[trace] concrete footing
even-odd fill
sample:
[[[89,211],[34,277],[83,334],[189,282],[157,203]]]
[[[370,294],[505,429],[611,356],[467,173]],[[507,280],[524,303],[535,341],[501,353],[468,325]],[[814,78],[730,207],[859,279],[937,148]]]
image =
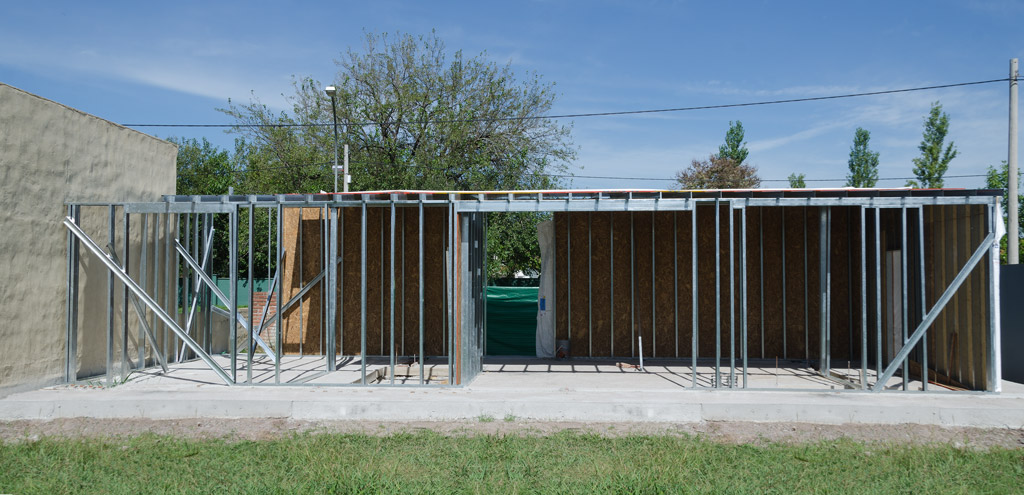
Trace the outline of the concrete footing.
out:
[[[997,428],[1024,428],[1024,387],[1008,383],[1004,394],[954,393],[895,393],[711,390],[666,389],[650,390],[609,390],[598,387],[512,387],[480,380],[469,387],[452,389],[401,388],[380,386],[362,388],[296,387],[256,387],[198,384],[182,385],[169,389],[127,385],[110,388],[63,386],[16,394],[0,400],[0,420],[46,420],[71,417],[172,419],[195,418],[285,418],[307,420],[431,421],[513,416],[526,420],[560,421],[673,422],[729,421],[885,424],[917,424]]]

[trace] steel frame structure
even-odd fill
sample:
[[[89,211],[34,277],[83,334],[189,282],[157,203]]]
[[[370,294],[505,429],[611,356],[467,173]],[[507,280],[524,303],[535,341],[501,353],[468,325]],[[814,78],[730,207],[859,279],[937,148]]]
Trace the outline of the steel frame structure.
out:
[[[390,313],[389,328],[382,330],[380,357],[388,357],[388,385],[397,386],[395,368],[406,346],[395,337],[396,215],[416,215],[418,248],[419,374],[412,386],[459,386],[467,384],[482,370],[485,336],[486,214],[508,212],[588,212],[586,241],[587,275],[593,270],[591,220],[593,212],[651,212],[651,318],[673,319],[675,358],[691,363],[691,386],[698,389],[698,293],[697,206],[715,206],[715,331],[714,388],[748,387],[748,273],[764,268],[763,222],[758,222],[759,261],[748,260],[748,211],[755,206],[794,209],[819,208],[819,295],[807,294],[807,251],[812,248],[804,221],[804,313],[820,311],[818,373],[848,390],[881,392],[896,373],[903,375],[903,390],[907,390],[910,355],[923,356],[923,370],[928,370],[927,334],[930,327],[977,265],[986,263],[987,324],[985,354],[987,392],[1000,392],[998,241],[1003,234],[997,191],[840,189],[836,190],[600,191],[540,191],[450,192],[394,191],[300,195],[165,196],[162,201],[143,203],[69,203],[64,224],[68,230],[67,382],[76,382],[79,338],[79,268],[83,246],[107,268],[106,380],[112,383],[136,369],[200,358],[226,384],[262,385],[252,378],[256,347],[274,364],[274,385],[308,385],[311,379],[281,382],[282,316],[315,286],[320,286],[323,328],[336,330],[321,332],[323,368],[314,378],[339,370],[338,343],[346,316],[338,304],[339,276],[354,268],[360,272],[360,329],[360,380],[347,386],[370,386],[377,380],[367,372],[367,248],[374,241],[367,238],[367,211],[381,208],[381,255],[390,256],[388,279],[381,268],[379,289],[390,289],[390,308],[379,308]],[[863,272],[859,278],[860,307],[859,376],[836,376],[831,367],[832,210],[838,206],[852,212],[847,229],[859,228],[859,252],[848,249],[848,265],[857,255]],[[985,236],[930,307],[926,306],[924,207],[982,205],[985,212]],[[903,308],[907,308],[909,290],[920,297],[920,312],[913,319],[903,310],[903,344],[893,359],[882,356],[882,311],[880,225],[884,210],[900,211]],[[273,343],[263,340],[269,310],[254,315],[251,290],[245,316],[237,292],[239,253],[247,252],[249,268],[253,266],[253,229],[247,229],[246,249],[240,250],[239,218],[247,218],[249,227],[260,209],[277,222],[268,222],[268,249],[275,234],[277,252],[267,254],[278,266],[271,292],[278,292],[273,319],[277,329]],[[424,357],[424,211],[433,207],[445,211],[443,355]],[[316,274],[299,273],[301,290],[284,303],[280,286],[284,214],[291,208],[320,210],[322,270]],[[676,302],[673,314],[659,315],[654,303],[654,214],[659,211],[672,212],[673,296]],[[690,356],[680,354],[678,215],[691,214],[692,337]],[[224,294],[211,279],[213,227],[216,216],[228,218],[230,291]],[[347,208],[360,213],[360,266],[345,267],[339,228]],[[83,209],[107,209],[107,249],[103,249],[80,225]],[[213,313],[238,324],[229,325],[227,370],[213,359]],[[422,370],[427,359],[440,359],[448,367],[448,383],[430,383]],[[121,361],[118,374],[114,310],[116,287],[122,288]],[[132,225],[141,225],[141,262],[133,275],[129,257]],[[136,363],[128,357],[129,299],[138,323]],[[592,354],[593,306],[588,286],[588,300],[574,306],[586,312],[587,354]],[[728,255],[729,315],[722,315],[722,255]],[[920,266],[908,272],[908,250],[917,250]],[[630,250],[631,295],[638,289],[633,268],[635,249]],[[119,212],[123,231],[120,257],[115,234]],[[401,252],[402,300],[405,304],[405,250]],[[728,325],[728,355],[723,357],[722,326]],[[729,248],[719,246],[721,229],[728,229]],[[800,276],[798,271],[788,272],[782,252],[783,279]],[[870,330],[876,330],[874,355],[868,350]],[[874,359],[875,382],[868,377],[869,357]],[[761,311],[761,353],[764,358],[764,315]],[[874,303],[875,325],[869,325],[869,301]],[[805,361],[812,362],[805,326]],[[212,305],[214,297],[228,304],[226,310]],[[384,228],[390,228],[390,246],[384,246]],[[631,307],[632,334],[635,338],[636,316]],[[579,249],[566,240],[568,253]],[[635,234],[630,214],[630,240]],[[918,286],[908,277],[919,274]],[[569,289],[567,307],[574,308]],[[239,343],[248,351],[239,357]],[[729,373],[723,377],[723,358]],[[146,273],[151,259],[154,273]],[[249,288],[254,274],[248,269]],[[731,213],[721,219],[722,208]]]

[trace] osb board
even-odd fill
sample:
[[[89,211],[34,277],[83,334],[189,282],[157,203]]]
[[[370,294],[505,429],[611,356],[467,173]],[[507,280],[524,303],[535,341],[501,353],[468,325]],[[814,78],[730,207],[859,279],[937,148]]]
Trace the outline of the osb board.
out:
[[[593,356],[611,356],[611,333],[612,303],[610,287],[612,274],[611,269],[611,220],[613,213],[609,212],[591,213],[591,232],[590,239],[592,243],[590,254],[592,263],[591,268],[591,282],[592,286],[591,299],[592,309],[591,313],[592,325],[591,342]]]
[[[805,359],[809,354],[806,340],[809,335],[808,321],[810,312],[809,302],[814,295],[808,291],[805,296],[806,280],[810,275],[810,265],[805,266],[805,244],[809,239],[805,237],[806,217],[804,207],[791,207],[783,209],[785,227],[784,231],[785,247],[785,275],[786,357],[793,359]],[[807,252],[811,251],[811,245],[807,244]]]
[[[283,208],[282,229],[282,248],[285,253],[285,260],[282,266],[280,279],[282,295],[281,303],[284,304],[300,291],[304,285],[322,270],[323,262],[321,250],[322,210],[318,208]],[[302,353],[321,353],[321,333],[322,281],[305,294],[299,303],[282,313],[283,345],[285,353],[300,353],[300,340]],[[302,239],[300,243],[300,230]]]
[[[566,246],[569,263],[567,267],[569,276],[568,283],[569,295],[566,304],[568,310],[570,339],[570,352],[575,356],[588,356],[590,352],[590,309],[589,292],[591,285],[589,278],[590,261],[588,250],[589,237],[588,232],[588,213],[567,213],[566,218],[568,223],[569,235]]]
[[[609,286],[609,293],[612,298],[614,312],[612,319],[615,327],[609,330],[613,333],[611,356],[632,356],[636,347],[632,337],[631,310],[631,301],[630,290],[633,270],[630,265],[630,252],[632,248],[630,242],[630,213],[622,212],[611,213],[612,223],[613,285]]]
[[[678,295],[676,299],[678,319],[678,350],[675,356],[692,356],[693,314],[693,288],[692,275],[693,271],[692,246],[693,235],[692,228],[692,212],[676,212],[677,220],[676,238],[674,243],[677,250],[676,257],[678,269]]]
[[[851,359],[852,329],[856,322],[853,318],[853,293],[852,288],[854,264],[852,246],[853,236],[852,221],[852,213],[855,208],[845,207],[832,207],[831,224],[830,260],[831,284],[829,289],[831,295],[830,316],[831,357],[834,367],[838,367],[840,361]]]
[[[361,207],[342,208],[339,220],[339,241],[338,254],[342,261],[338,269],[339,282],[338,289],[340,299],[339,330],[339,352],[343,355],[358,355],[361,351],[361,294],[360,290],[361,284],[362,255],[361,250]],[[367,221],[367,238],[372,239],[370,226],[375,225]],[[373,272],[367,267],[368,284],[372,279],[370,277]],[[367,301],[368,312],[374,307]],[[368,338],[368,354],[370,350]]]
[[[654,217],[654,234],[655,288],[654,299],[655,317],[654,321],[655,329],[653,357],[677,357],[678,335],[676,331],[678,314],[676,305],[677,293],[676,286],[678,266],[675,251],[677,247],[678,213],[672,212],[655,212]]]
[[[617,213],[580,213],[555,215],[556,243],[556,302],[559,339],[564,339],[568,328],[568,277],[572,276],[572,354],[585,356],[590,344],[594,356],[636,356],[636,335],[644,335],[644,356],[691,356],[693,292],[690,212],[658,212],[654,214],[654,292],[651,285],[651,212]],[[787,357],[792,359],[817,358],[820,329],[820,209],[819,208],[764,208],[764,242],[761,246],[761,212],[752,207],[747,213],[746,259],[748,344],[751,357],[760,357],[760,263],[763,249],[765,272],[765,357],[782,357],[782,284],[785,279],[786,299]],[[719,245],[720,346],[723,358],[729,358],[730,335],[736,342],[735,355],[739,357],[742,349],[741,316],[737,302],[742,295],[741,244],[743,215],[739,210],[733,211],[733,274],[730,274],[729,207],[720,206]],[[715,207],[705,204],[698,209],[698,356],[715,356]],[[846,267],[849,245],[859,246],[859,237],[851,242],[833,240],[833,271],[849,269],[859,274],[859,257],[854,257],[852,267]],[[846,278],[833,279],[833,312],[847,296]],[[786,239],[785,274],[781,264],[784,214]],[[833,237],[849,236],[842,224],[833,226]],[[567,236],[571,233],[572,262],[567,262]],[[587,336],[588,318],[593,318],[593,333]],[[675,285],[676,267],[673,255],[678,263],[678,294]],[[588,296],[593,299],[593,307],[603,309],[591,311]],[[806,241],[806,302],[804,266]],[[842,347],[848,347],[848,335],[838,334],[846,340]],[[833,326],[833,340],[837,339],[837,327]],[[593,244],[587,256],[587,239]],[[588,238],[587,223],[589,214],[591,224]],[[837,284],[845,285],[836,295]],[[858,275],[850,280],[859,285]],[[676,332],[678,318],[678,355]],[[736,277],[730,288],[730,276]],[[733,306],[738,311],[730,317]]]
[[[765,356],[762,344],[762,335],[763,329],[762,322],[761,291],[762,281],[761,272],[763,260],[763,246],[761,242],[762,230],[762,217],[767,207],[750,207],[747,211],[747,250],[746,254],[747,262],[747,316],[748,320],[747,342],[749,357],[754,358],[761,358]]]
[[[765,358],[782,358],[789,355],[784,351],[783,332],[783,281],[787,272],[792,273],[791,269],[784,271],[781,261],[782,257],[783,221],[783,208],[766,208],[763,212],[763,235],[765,246],[764,280],[763,284],[765,293],[764,304],[764,332]]]
[[[368,355],[389,355],[391,339],[390,208],[367,208],[367,259],[366,322]],[[404,216],[400,207],[396,210],[395,279],[395,344],[398,355],[419,354],[418,211],[410,208]],[[343,260],[338,269],[338,317],[336,349],[344,355],[358,355],[360,351],[361,305],[361,208],[341,208],[342,216],[339,220],[339,255]],[[444,264],[443,260],[446,226],[446,209],[424,207],[424,336],[425,354],[440,355],[444,353]],[[298,268],[298,244],[298,209],[285,208],[282,244],[287,253],[282,272],[283,303],[301,289],[300,279],[309,280],[321,270],[321,209],[307,208],[302,212],[302,269]],[[300,320],[304,353],[321,353],[322,300],[320,283],[303,296],[301,315],[298,304],[284,315],[285,352],[298,353]],[[401,239],[405,232],[404,247]]]
[[[633,285],[634,309],[634,318],[632,322],[634,331],[634,338],[637,342],[637,352],[649,357],[652,356],[653,342],[653,320],[654,316],[652,305],[653,298],[652,253],[652,212],[633,212],[633,218],[634,232],[633,237],[634,275]],[[639,346],[642,340],[642,352]]]

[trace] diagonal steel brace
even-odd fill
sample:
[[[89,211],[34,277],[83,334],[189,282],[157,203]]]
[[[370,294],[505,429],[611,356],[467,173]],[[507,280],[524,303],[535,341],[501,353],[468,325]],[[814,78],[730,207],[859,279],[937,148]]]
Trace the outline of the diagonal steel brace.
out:
[[[907,340],[902,348],[892,360],[882,375],[876,382],[871,391],[876,392],[883,390],[885,385],[903,363],[934,321],[952,298],[971,272],[992,246],[996,238],[994,233],[989,233],[931,309],[927,313],[913,333]],[[924,379],[927,380],[928,370],[924,370]]]
[[[217,297],[222,301],[228,301],[230,300],[217,286],[198,263],[188,254],[178,240],[175,240],[176,249],[183,258],[193,269],[199,276],[202,281],[207,284]],[[252,334],[254,339],[264,350],[276,364],[277,356],[265,342],[254,332],[250,328],[244,317],[239,313],[237,316],[237,321]]]
[[[198,356],[229,386],[234,384],[232,379],[173,319],[90,238],[70,217],[65,217],[63,223],[82,243],[92,253],[137,297],[187,345]]]
[[[168,367],[161,351],[157,344],[157,340],[145,316],[145,310],[137,296],[131,293],[131,300],[138,316],[139,321],[149,339],[150,346],[153,348],[154,354],[164,373],[168,373]],[[113,245],[108,244],[109,254],[114,262],[123,270],[123,266],[118,256],[117,256]]]

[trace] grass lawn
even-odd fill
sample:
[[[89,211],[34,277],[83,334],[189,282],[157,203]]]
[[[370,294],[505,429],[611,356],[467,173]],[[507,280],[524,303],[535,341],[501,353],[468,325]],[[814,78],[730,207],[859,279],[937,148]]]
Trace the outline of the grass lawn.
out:
[[[186,440],[152,435],[122,439],[47,439],[0,446],[0,493],[302,493],[325,492],[362,493],[691,493],[1021,493],[1024,489],[1024,449],[978,451],[946,446],[882,446],[845,440],[804,445],[728,445],[692,437],[609,437],[564,433],[545,437],[483,435],[452,437],[429,432],[380,437],[365,435],[307,434],[271,441]]]

